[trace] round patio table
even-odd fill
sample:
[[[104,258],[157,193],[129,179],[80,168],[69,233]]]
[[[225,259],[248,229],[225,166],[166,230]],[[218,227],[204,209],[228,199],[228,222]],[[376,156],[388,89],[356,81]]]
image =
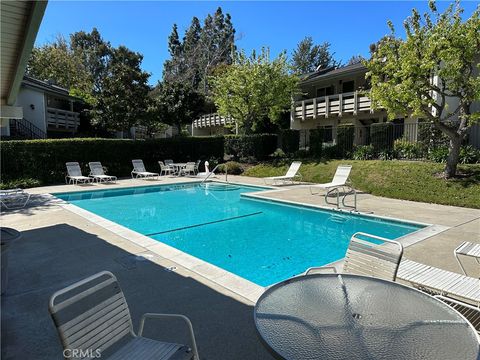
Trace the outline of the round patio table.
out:
[[[264,343],[276,358],[294,360],[327,359],[331,360],[346,359],[422,359],[447,360],[460,359],[464,360],[479,359],[480,350],[476,332],[463,316],[439,300],[412,288],[384,280],[347,274],[315,274],[290,279],[270,287],[259,299],[254,310],[254,319],[257,330]]]
[[[174,171],[177,176],[181,176],[181,170],[186,167],[186,163],[174,163],[170,164],[174,169]]]

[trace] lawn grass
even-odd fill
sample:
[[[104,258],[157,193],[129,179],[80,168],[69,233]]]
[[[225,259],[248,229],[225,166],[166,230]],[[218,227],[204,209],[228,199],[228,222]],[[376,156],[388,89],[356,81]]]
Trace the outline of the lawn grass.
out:
[[[447,180],[437,176],[444,168],[444,164],[412,161],[385,161],[333,160],[321,162],[312,161],[306,162],[304,161],[300,170],[304,181],[316,183],[330,182],[336,169],[339,164],[349,164],[353,166],[350,178],[354,187],[359,190],[378,196],[431,203],[474,208],[480,208],[480,164],[472,165],[459,165],[459,172],[466,175],[455,179]],[[247,169],[243,175],[255,177],[263,177],[284,175],[290,163],[276,165],[264,163]]]

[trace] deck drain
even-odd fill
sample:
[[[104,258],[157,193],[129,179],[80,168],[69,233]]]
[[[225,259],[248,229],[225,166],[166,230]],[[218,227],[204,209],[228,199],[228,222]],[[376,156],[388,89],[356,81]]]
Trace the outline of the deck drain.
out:
[[[166,271],[169,272],[175,272],[177,268],[174,266],[170,266],[163,269]]]

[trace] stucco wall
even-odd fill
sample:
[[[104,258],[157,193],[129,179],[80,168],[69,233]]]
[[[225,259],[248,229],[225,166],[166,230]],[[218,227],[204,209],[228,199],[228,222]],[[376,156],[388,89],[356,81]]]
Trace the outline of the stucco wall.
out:
[[[21,87],[15,105],[23,107],[24,118],[43,131],[46,132],[46,121],[45,116],[46,112],[45,103],[45,97],[43,92],[28,88]]]

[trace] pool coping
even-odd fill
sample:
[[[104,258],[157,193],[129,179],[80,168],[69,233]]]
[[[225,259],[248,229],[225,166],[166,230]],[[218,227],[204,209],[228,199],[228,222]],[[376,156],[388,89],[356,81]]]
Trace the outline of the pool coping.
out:
[[[166,244],[139,233],[59,198],[54,194],[63,194],[96,191],[106,191],[111,189],[83,190],[76,191],[60,192],[46,194],[51,201],[64,209],[82,217],[88,221],[125,239],[146,250],[136,255],[153,253],[157,258],[171,261],[216,284],[225,288],[250,301],[255,303],[268,286],[264,287],[254,283],[242,277]],[[266,188],[267,190],[259,191],[241,195],[241,197],[250,198],[257,201],[264,201],[330,211],[353,214],[392,221],[421,225],[426,227],[396,239],[405,247],[415,244],[451,228],[443,225],[428,224],[359,212],[355,212],[323,206],[287,200],[276,199],[262,196],[271,192],[285,191],[292,188],[278,188],[266,185],[261,186],[237,182],[220,181],[215,179],[207,182],[216,182],[253,187]],[[151,186],[168,186],[192,184],[199,183],[199,181],[188,181],[174,184],[157,184],[122,187],[121,189]],[[343,263],[343,259],[322,266],[334,266],[338,268]]]

